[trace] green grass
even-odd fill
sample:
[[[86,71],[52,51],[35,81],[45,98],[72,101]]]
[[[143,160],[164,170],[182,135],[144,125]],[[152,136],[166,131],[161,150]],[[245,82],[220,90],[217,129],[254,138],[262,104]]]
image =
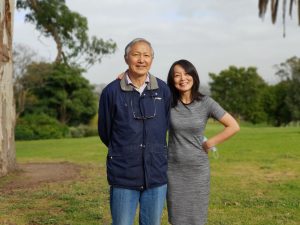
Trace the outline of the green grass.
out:
[[[300,127],[279,128],[244,126],[235,137],[218,147],[220,155],[218,159],[211,157],[211,190],[208,225],[299,225],[300,216]],[[92,138],[53,140],[16,142],[18,163],[33,162],[57,162],[68,161],[81,165],[80,179],[58,183],[45,184],[34,188],[16,191],[6,194],[0,194],[0,224],[33,225],[46,225],[50,224],[61,225],[87,225],[100,224],[106,225],[110,224],[109,204],[109,188],[106,181],[105,167],[106,149],[96,136]],[[221,129],[217,124],[210,123],[205,134],[209,136]],[[16,176],[14,175],[0,179],[0,186],[12,179]],[[167,210],[163,214],[163,225],[167,225]]]

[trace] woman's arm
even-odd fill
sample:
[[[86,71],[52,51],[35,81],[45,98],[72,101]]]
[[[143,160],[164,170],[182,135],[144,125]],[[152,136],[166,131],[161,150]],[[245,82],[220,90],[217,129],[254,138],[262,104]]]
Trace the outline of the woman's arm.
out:
[[[205,142],[203,144],[203,149],[208,153],[209,150],[215,146],[223,142],[232,136],[240,130],[239,124],[237,122],[229,113],[225,113],[224,116],[218,121],[224,125],[224,130],[214,136],[210,138]]]

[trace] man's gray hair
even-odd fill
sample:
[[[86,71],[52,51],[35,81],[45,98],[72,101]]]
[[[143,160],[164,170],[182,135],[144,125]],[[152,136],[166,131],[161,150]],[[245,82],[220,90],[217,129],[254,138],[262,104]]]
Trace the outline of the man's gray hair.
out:
[[[152,58],[154,58],[154,51],[150,42],[143,38],[136,38],[133,40],[128,44],[127,45],[125,48],[125,52],[124,57],[127,58],[129,51],[130,53],[131,48],[135,43],[142,42],[146,43],[150,47],[152,55]]]

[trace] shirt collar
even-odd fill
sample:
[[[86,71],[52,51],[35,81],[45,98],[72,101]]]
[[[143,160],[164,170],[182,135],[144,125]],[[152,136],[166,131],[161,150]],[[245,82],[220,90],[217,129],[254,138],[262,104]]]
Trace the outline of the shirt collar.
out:
[[[154,90],[159,88],[158,85],[157,78],[149,73],[148,72],[149,81],[146,86],[147,90]],[[132,85],[128,84],[127,78],[126,75],[120,80],[120,84],[121,90],[126,91],[130,91],[134,90],[134,87]]]
[[[129,74],[128,76],[128,72],[125,73],[126,78],[126,82],[127,84],[132,86],[135,87],[131,80],[130,79]],[[149,83],[150,82],[149,73],[148,73],[145,81],[143,85],[142,86]]]

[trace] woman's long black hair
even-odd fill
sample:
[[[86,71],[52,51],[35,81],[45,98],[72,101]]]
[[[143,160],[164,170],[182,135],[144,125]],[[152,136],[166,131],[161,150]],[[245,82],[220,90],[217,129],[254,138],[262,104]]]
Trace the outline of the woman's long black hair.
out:
[[[199,92],[200,82],[200,80],[196,69],[192,63],[187,60],[183,59],[176,61],[172,64],[168,74],[167,83],[171,91],[172,100],[171,103],[171,107],[176,107],[178,102],[179,99],[180,101],[180,94],[178,90],[176,88],[174,82],[174,67],[177,65],[181,66],[185,71],[188,74],[193,77],[193,84],[191,92],[192,101],[197,100],[195,101],[200,101],[201,99],[204,95]]]

